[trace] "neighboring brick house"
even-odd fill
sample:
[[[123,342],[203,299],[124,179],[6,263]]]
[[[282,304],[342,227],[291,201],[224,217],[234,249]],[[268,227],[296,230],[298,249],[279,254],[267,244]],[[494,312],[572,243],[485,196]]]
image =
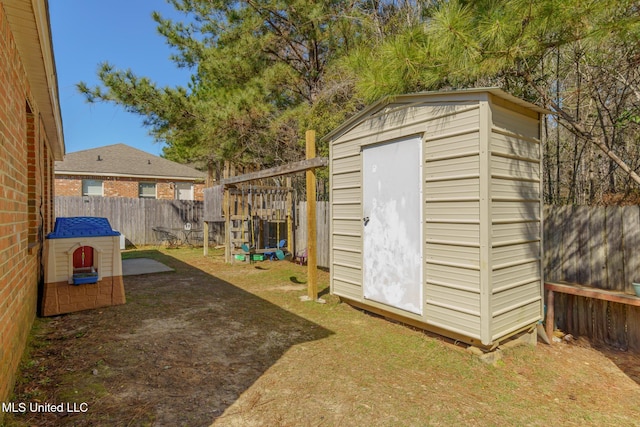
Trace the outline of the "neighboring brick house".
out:
[[[55,162],[55,192],[57,196],[91,196],[196,200],[203,200],[204,184],[206,174],[190,167],[159,157],[121,143],[67,154],[64,161]]]
[[[51,39],[47,0],[0,0],[0,401],[4,403],[9,396],[16,378],[16,373],[35,317],[43,283],[42,258],[44,236],[53,229],[53,182],[54,160],[61,160],[65,152],[59,103],[56,70]]]

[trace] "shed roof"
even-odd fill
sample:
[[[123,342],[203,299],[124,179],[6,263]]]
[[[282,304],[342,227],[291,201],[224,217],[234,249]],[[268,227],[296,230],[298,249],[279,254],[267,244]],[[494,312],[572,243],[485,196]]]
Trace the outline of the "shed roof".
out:
[[[55,166],[55,175],[89,175],[173,179],[202,180],[206,178],[206,174],[188,166],[165,159],[134,148],[125,144],[120,143],[66,154],[64,161],[56,161]]]
[[[520,106],[542,114],[548,114],[552,112],[539,106],[514,96],[496,87],[490,87],[488,88],[474,88],[446,91],[428,91],[409,94],[391,95],[385,97],[372,104],[353,116],[321,139],[324,141],[329,140],[348,131],[364,118],[392,104],[406,104],[422,102],[426,102],[437,97],[447,96],[452,98],[456,97],[460,98],[466,95],[471,99],[477,99],[480,94],[489,93],[499,98],[501,98]]]

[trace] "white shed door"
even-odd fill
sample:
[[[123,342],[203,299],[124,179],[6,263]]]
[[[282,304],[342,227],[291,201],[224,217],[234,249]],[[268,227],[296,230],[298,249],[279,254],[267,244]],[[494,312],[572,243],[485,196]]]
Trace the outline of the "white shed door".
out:
[[[423,309],[422,262],[422,175],[421,171],[422,145],[419,135],[363,148],[363,290],[365,298],[417,314],[422,314]]]

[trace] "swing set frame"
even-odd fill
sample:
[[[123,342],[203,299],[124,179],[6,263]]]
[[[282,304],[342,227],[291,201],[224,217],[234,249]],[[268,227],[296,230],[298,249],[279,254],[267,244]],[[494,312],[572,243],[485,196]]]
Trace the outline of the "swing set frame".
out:
[[[253,218],[261,223],[266,220],[267,224],[276,223],[277,243],[279,240],[280,224],[287,223],[287,250],[293,253],[293,190],[290,177],[286,177],[286,185],[281,187],[264,185],[260,180],[305,172],[306,178],[307,222],[307,244],[308,300],[318,301],[317,275],[316,212],[316,168],[328,166],[328,157],[316,157],[316,135],[314,130],[308,130],[305,135],[306,147],[306,159],[273,168],[235,175],[236,170],[226,162],[221,183],[224,189],[223,204],[223,214],[225,222],[225,262],[232,262],[235,253],[246,255],[246,251],[241,249],[243,244],[256,242]],[[270,191],[277,195],[277,210],[272,203],[270,210],[265,204],[256,203],[256,197],[266,197]],[[274,248],[251,248],[254,253],[269,251],[273,252],[279,248]],[[205,221],[205,256],[208,248],[208,223]],[[233,236],[238,230],[241,234],[241,240]],[[268,213],[274,213],[277,218],[268,218]],[[237,226],[233,221],[240,221],[240,231]],[[245,198],[245,192],[253,197]],[[263,185],[255,185],[256,180]]]

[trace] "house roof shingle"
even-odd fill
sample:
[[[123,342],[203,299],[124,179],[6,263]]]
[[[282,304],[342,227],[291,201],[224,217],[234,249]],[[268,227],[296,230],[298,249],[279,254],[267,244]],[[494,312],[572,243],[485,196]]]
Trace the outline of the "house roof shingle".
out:
[[[120,176],[154,178],[189,179],[205,179],[206,174],[190,167],[156,156],[121,143],[97,148],[67,153],[64,160],[55,162],[55,173],[59,175],[72,174],[76,175],[80,174],[108,176]]]

